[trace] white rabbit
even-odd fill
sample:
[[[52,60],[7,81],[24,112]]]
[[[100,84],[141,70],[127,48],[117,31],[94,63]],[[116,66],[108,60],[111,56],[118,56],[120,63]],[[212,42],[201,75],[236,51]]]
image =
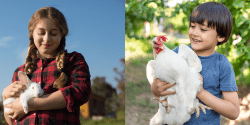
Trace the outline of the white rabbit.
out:
[[[34,82],[31,82],[27,75],[23,72],[22,71],[18,71],[18,78],[20,79],[21,83],[26,85],[27,88],[25,89],[23,93],[20,94],[20,101],[23,107],[25,113],[27,114],[28,112],[28,106],[27,104],[28,100],[34,97],[38,97],[42,95],[43,95],[44,92],[39,84]],[[17,99],[13,97],[10,98],[6,99],[3,103],[3,105],[9,104],[15,101]],[[4,111],[7,112],[11,109],[9,108],[5,108]],[[11,117],[13,116],[9,115],[10,118],[13,118]]]

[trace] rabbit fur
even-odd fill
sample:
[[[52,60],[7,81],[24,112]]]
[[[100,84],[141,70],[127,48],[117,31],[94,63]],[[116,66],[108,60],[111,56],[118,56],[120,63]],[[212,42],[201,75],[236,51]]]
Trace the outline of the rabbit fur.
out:
[[[201,105],[196,97],[197,92],[199,92],[200,88],[203,84],[200,80],[199,72],[202,70],[202,66],[200,60],[196,54],[192,49],[187,46],[182,44],[179,46],[179,50],[178,54],[168,48],[164,44],[160,47],[164,49],[159,53],[157,55],[154,48],[153,50],[154,56],[154,60],[149,61],[146,68],[146,72],[147,78],[150,84],[152,84],[154,79],[158,79],[166,82],[172,84],[176,83],[176,85],[166,90],[167,91],[176,91],[176,94],[161,97],[158,99],[162,101],[167,99],[167,102],[163,103],[159,102],[159,110],[150,121],[150,125],[166,124],[173,125],[181,125],[188,121],[191,117],[191,114],[196,110],[197,114],[196,115],[197,118],[199,116],[200,108],[201,108],[205,114],[205,108],[210,109],[212,108]],[[151,43],[153,47],[153,42],[156,42],[158,39],[154,38]],[[165,107],[168,106],[168,108]]]
[[[38,97],[43,95],[44,91],[43,90],[39,84],[35,82],[31,82],[27,75],[23,72],[22,71],[18,71],[18,77],[20,80],[22,84],[26,85],[27,88],[25,89],[23,93],[20,94],[20,101],[23,107],[25,113],[27,114],[28,112],[28,103],[27,105],[28,100],[34,97]],[[3,105],[9,104],[12,103],[17,99],[13,97],[10,98],[6,99],[3,103]],[[9,108],[4,108],[4,111],[7,112],[11,109]],[[10,118],[13,118],[11,117],[13,116],[9,115]]]

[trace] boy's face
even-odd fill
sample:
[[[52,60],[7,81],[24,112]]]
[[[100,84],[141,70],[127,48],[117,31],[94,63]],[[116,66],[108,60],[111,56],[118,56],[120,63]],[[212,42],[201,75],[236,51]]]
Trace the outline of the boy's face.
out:
[[[191,44],[191,46],[196,54],[200,56],[208,56],[214,53],[215,51],[215,46],[216,46],[218,42],[222,42],[224,39],[224,37],[222,38],[218,36],[216,29],[214,29],[210,27],[208,27],[208,23],[205,20],[203,24],[195,23],[191,23],[189,30],[189,37]]]

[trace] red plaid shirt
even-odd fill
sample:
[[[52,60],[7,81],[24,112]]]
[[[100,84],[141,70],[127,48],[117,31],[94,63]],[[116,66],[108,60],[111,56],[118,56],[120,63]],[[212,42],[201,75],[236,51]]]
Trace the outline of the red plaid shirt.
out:
[[[80,106],[87,102],[90,96],[91,91],[90,84],[90,75],[88,66],[84,58],[81,54],[76,52],[69,53],[65,55],[65,65],[64,71],[67,73],[68,81],[64,88],[59,89],[63,95],[67,105],[67,108],[55,110],[46,110],[48,111],[42,110],[34,111],[30,112],[25,116],[17,123],[14,122],[15,125],[76,125],[80,124],[79,115],[79,110]],[[50,94],[58,90],[51,87],[57,78],[59,78],[60,74],[56,67],[56,63],[55,58],[51,58],[44,60],[37,58],[38,60],[37,64],[38,68],[34,72],[32,76],[29,76],[32,82],[39,83],[44,91],[44,94]],[[18,81],[18,71],[24,71],[25,65],[23,65],[15,70],[13,77],[12,82]]]

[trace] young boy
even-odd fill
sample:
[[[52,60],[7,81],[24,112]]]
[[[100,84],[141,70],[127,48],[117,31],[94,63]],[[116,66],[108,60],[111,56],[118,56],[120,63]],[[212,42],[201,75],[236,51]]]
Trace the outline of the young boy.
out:
[[[205,115],[201,110],[200,115],[197,119],[196,117],[196,113],[193,113],[190,120],[183,125],[216,125],[220,124],[220,114],[232,120],[236,119],[239,115],[240,110],[234,71],[230,63],[224,55],[220,54],[215,51],[215,47],[224,43],[229,39],[231,33],[232,27],[232,20],[231,13],[225,5],[219,3],[213,2],[209,2],[200,5],[195,8],[190,16],[190,21],[189,38],[191,43],[191,47],[201,60],[202,66],[202,70],[200,73],[203,78],[203,87],[199,93],[198,91],[197,97],[202,103],[212,108],[214,110],[207,110]],[[157,97],[166,95],[173,94],[173,92],[166,92],[166,89],[172,87],[172,85],[161,81],[156,78],[151,86],[151,90],[153,94]],[[178,47],[173,51],[178,52]]]

